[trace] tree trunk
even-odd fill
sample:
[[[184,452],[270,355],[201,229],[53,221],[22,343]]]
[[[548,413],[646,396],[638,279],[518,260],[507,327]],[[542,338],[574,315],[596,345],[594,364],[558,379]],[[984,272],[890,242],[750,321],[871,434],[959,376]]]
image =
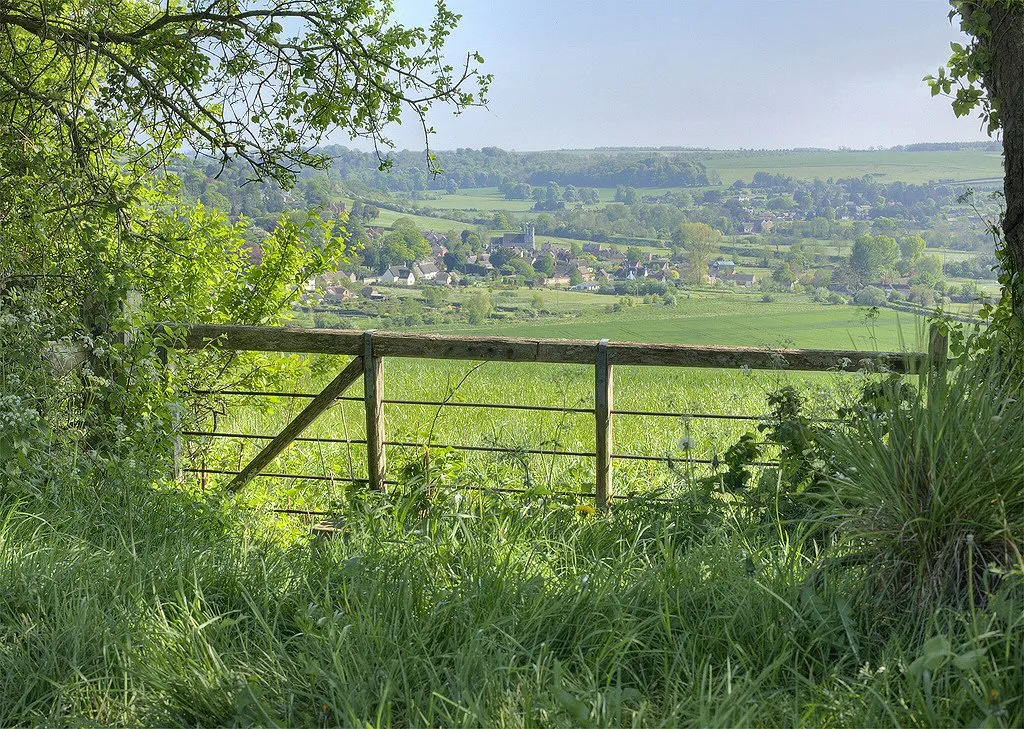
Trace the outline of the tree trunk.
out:
[[[1014,277],[1010,287],[1011,305],[1018,322],[1024,318],[1024,8],[1019,4],[996,2],[990,6],[992,37],[985,39],[992,60],[991,77],[986,79],[991,96],[998,106],[1003,136],[1004,160],[1004,188],[1006,209],[1002,224],[1010,272]]]

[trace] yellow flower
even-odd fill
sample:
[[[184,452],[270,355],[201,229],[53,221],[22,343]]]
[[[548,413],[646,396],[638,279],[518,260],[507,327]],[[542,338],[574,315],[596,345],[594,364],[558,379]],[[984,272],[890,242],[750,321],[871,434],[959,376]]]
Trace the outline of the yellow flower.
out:
[[[579,504],[576,509],[577,513],[583,516],[591,516],[596,514],[596,509],[593,505],[587,504]]]

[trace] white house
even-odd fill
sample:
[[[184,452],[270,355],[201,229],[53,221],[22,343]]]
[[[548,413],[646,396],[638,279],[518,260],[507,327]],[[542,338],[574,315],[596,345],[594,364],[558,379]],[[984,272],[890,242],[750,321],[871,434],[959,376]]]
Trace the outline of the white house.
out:
[[[386,284],[404,285],[411,286],[415,284],[416,279],[413,273],[409,268],[392,266],[380,277],[380,282]]]

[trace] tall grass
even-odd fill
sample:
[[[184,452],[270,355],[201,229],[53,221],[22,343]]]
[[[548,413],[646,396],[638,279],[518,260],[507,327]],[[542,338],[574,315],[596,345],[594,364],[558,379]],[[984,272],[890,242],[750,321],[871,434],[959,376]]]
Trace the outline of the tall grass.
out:
[[[1022,621],[1013,590],[1004,585],[999,609],[977,610],[974,621],[942,616],[925,622],[949,647],[928,658],[928,673],[909,670],[923,654],[919,639],[901,631],[878,633],[871,605],[850,604],[845,584],[814,581],[814,555],[770,530],[750,530],[723,512],[637,501],[606,516],[587,515],[560,501],[439,493],[426,511],[416,492],[355,496],[347,505],[337,538],[313,541],[301,526],[173,490],[88,488],[81,484],[78,499],[5,505],[0,529],[0,725],[322,726],[497,725],[526,726],[733,726],[929,724],[928,706],[939,724],[1019,723]]]
[[[862,557],[877,576],[872,590],[888,592],[927,611],[942,603],[963,603],[983,591],[984,583],[1021,564],[1024,530],[1024,401],[1006,366],[990,357],[963,364],[947,376],[933,371],[925,380],[922,396],[881,411],[862,412],[849,430],[834,432],[824,440],[837,459],[837,470],[832,479],[844,548]]]
[[[1020,472],[1007,456],[967,454],[966,443],[1013,447],[1020,424],[1016,401],[974,402],[997,382],[929,393],[933,417],[922,425],[900,425],[901,412],[891,414],[878,438],[848,445],[850,464],[835,481],[847,519],[838,523],[839,555],[772,520],[749,519],[742,500],[706,488],[665,504],[642,496],[652,484],[623,482],[641,495],[600,515],[537,490],[527,497],[457,491],[413,477],[387,494],[348,490],[334,494],[338,534],[318,542],[302,521],[275,518],[254,505],[276,496],[266,490],[237,498],[153,480],[167,457],[163,441],[142,428],[122,447],[95,454],[50,414],[45,368],[0,357],[4,449],[17,456],[0,465],[0,726],[638,726],[983,726],[1018,726],[1024,723],[1024,602],[1019,553],[994,547],[1019,545]],[[965,603],[935,600],[936,610],[916,610],[907,597],[936,595],[924,556],[968,567],[949,570],[955,591],[973,574],[971,556],[992,561],[1001,579],[979,579]],[[858,589],[875,584],[863,568],[823,570],[858,554],[921,585],[909,591]],[[707,404],[717,382],[708,378],[692,389],[673,393],[649,379],[633,390],[655,403],[672,395]],[[903,455],[926,467],[931,501],[916,512],[892,498],[923,482]],[[959,410],[1005,418],[955,437],[945,428],[972,424]],[[450,433],[466,435],[467,423],[454,417]],[[31,389],[21,376],[28,369],[40,375]],[[978,481],[973,491],[959,482],[966,472]],[[507,388],[527,399],[539,392],[514,386]],[[956,551],[973,533],[976,548]],[[932,441],[961,451],[940,452]]]

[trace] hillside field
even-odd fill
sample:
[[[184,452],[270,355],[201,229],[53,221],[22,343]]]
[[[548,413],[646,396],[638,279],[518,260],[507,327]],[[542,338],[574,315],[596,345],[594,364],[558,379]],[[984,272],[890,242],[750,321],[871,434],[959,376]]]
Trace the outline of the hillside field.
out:
[[[640,304],[615,312],[606,309],[619,301],[621,297],[541,289],[519,289],[514,292],[500,292],[492,297],[496,306],[523,304],[539,296],[542,307],[571,318],[499,321],[478,327],[461,326],[458,333],[551,338],[599,339],[746,346],[877,350],[919,350],[925,328],[924,319],[882,308],[875,319],[866,307],[820,305],[804,297],[778,296],[776,301],[764,302],[760,294],[699,292],[680,296],[674,306]]]
[[[724,184],[728,185],[738,179],[750,182],[755,172],[764,171],[787,175],[799,179],[836,179],[872,175],[882,182],[922,183],[941,180],[960,181],[994,181],[1002,178],[1002,159],[1000,153],[966,150],[936,152],[844,151],[817,150],[811,151],[749,152],[713,152],[707,165],[718,172]]]

